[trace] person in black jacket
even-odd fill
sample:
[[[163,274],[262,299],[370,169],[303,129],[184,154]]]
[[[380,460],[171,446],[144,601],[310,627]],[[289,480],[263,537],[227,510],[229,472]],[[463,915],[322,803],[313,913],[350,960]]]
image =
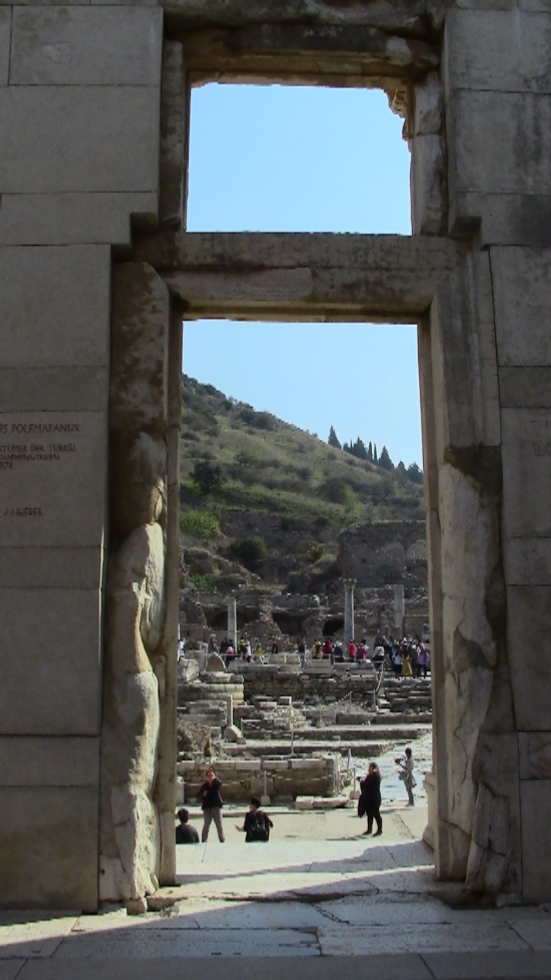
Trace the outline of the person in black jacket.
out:
[[[219,841],[224,843],[225,839],[222,820],[222,812],[223,801],[220,793],[221,781],[217,778],[213,769],[209,769],[206,773],[206,779],[199,790],[198,798],[201,802],[204,821],[201,839],[203,843],[207,842],[211,823],[214,820],[218,833]]]
[[[373,836],[380,836],[382,833],[382,819],[380,814],[381,798],[381,792],[380,788],[381,776],[378,767],[376,763],[370,763],[367,775],[363,780],[360,780],[360,790],[363,813],[367,816],[367,830],[363,833],[369,836],[372,832],[374,818],[378,829]]]
[[[256,796],[252,796],[250,800],[250,808],[245,817],[243,827],[236,825],[236,829],[246,833],[246,842],[269,841],[270,831],[273,828],[273,823],[266,813],[261,810],[261,800]]]

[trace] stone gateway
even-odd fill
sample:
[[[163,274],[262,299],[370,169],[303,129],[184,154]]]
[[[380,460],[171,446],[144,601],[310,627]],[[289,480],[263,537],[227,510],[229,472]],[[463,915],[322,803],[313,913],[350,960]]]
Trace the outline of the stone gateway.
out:
[[[180,374],[183,317],[402,322],[418,323],[431,612],[435,759],[430,810],[437,874],[481,893],[511,893],[527,902],[551,900],[551,668],[545,645],[551,628],[551,347],[547,315],[551,293],[551,12],[547,2],[460,0],[177,0],[51,5],[8,0],[0,6],[0,308],[3,344],[0,371],[0,873],[2,906],[96,909],[102,899],[141,903],[149,892],[173,881],[177,681]],[[411,154],[413,236],[186,234],[185,223],[190,90],[209,80],[379,87],[387,91],[391,109],[401,115]]]

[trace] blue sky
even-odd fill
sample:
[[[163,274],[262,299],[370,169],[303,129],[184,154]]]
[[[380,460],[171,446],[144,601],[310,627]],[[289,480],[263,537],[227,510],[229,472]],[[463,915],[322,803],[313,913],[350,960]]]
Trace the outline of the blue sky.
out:
[[[378,91],[270,86],[212,85],[194,90],[192,98],[188,224],[189,231],[302,231],[410,234],[409,152],[401,137],[402,121],[390,112],[385,94]],[[326,439],[333,424],[342,443],[360,437],[387,446],[394,462],[421,462],[421,447],[416,327],[357,324],[261,324],[218,321],[201,321],[184,325],[184,371],[199,380]]]

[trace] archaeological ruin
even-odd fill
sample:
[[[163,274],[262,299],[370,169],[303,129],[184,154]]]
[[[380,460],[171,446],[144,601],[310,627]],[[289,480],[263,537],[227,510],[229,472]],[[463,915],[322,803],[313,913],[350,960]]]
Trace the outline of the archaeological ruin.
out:
[[[551,670],[546,653],[551,591],[551,347],[546,313],[551,287],[551,10],[548,0],[156,0],[50,3],[1,0],[0,15],[0,303],[3,336],[1,372],[0,713],[0,902],[4,907],[96,910],[103,900],[137,902],[175,878],[174,815],[178,771],[179,464],[182,320],[210,317],[279,321],[401,322],[418,324],[428,550],[434,749],[430,826],[438,878],[464,881],[471,891],[530,902],[551,900]],[[185,233],[190,90],[209,81],[381,88],[400,117],[411,153],[412,236]],[[253,761],[255,778],[275,785],[300,769],[300,754],[266,771],[260,749]],[[285,693],[274,691],[240,720],[251,737],[262,714],[285,713]],[[319,765],[319,780],[335,780],[329,766]],[[230,682],[237,690],[247,684],[246,670]]]

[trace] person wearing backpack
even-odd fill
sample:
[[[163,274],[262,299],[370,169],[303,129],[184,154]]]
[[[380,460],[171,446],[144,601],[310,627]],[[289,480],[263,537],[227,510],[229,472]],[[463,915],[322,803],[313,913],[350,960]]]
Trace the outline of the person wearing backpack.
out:
[[[261,805],[261,800],[256,796],[252,796],[250,800],[250,808],[248,813],[246,814],[243,826],[235,825],[238,830],[246,833],[246,842],[268,842],[273,824],[269,817],[260,809]]]

